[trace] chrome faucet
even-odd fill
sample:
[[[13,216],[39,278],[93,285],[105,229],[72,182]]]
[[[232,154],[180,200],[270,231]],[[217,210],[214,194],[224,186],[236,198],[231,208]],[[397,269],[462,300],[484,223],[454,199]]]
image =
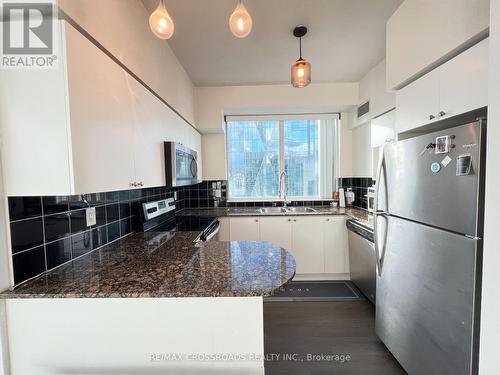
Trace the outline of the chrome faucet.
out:
[[[283,199],[284,207],[286,207],[289,202],[288,200],[287,202],[287,196],[285,178],[287,175],[286,171],[282,171],[279,178],[279,197]]]

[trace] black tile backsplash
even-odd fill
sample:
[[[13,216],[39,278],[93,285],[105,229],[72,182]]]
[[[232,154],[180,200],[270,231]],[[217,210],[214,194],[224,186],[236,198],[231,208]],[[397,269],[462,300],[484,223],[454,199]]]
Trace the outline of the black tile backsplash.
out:
[[[119,204],[117,203],[113,204],[108,204],[106,207],[106,220],[109,222],[115,221],[119,220]]]
[[[8,197],[9,208],[14,275],[16,285],[47,270],[54,268],[90,251],[116,240],[133,232],[133,219],[135,214],[131,208],[134,203],[140,203],[174,197],[174,191],[177,195],[176,204],[177,211],[189,206],[189,197],[186,193],[191,187],[170,188],[161,187],[153,188],[70,196],[24,197]],[[96,226],[86,227],[86,207],[96,207]],[[208,184],[202,183],[191,188],[198,191],[200,185],[208,191]]]
[[[182,193],[181,202],[184,204],[184,208],[199,208],[222,207],[226,206],[227,192],[227,181],[222,181],[219,180],[215,181],[204,181],[198,184],[189,186]]]
[[[48,197],[42,197],[43,205],[43,209],[44,215],[48,215],[53,214],[65,212],[69,211],[69,202],[68,197],[64,196],[52,196]],[[11,216],[11,220],[14,220]]]
[[[88,229],[86,223],[86,210],[84,209],[77,209],[79,210],[71,211],[70,213],[71,233],[75,233],[87,230]]]
[[[44,224],[45,242],[50,242],[62,238],[70,236],[70,221],[68,213],[63,213],[61,214],[50,215],[44,217]]]
[[[355,199],[352,205],[356,207],[367,209],[368,207],[368,201],[366,196],[368,192],[368,188],[375,184],[375,181],[370,177],[343,177],[338,179],[339,188],[345,188],[343,189],[351,188],[355,195]]]
[[[25,280],[35,276],[42,273],[46,270],[45,255],[44,246],[40,246],[27,251],[13,255],[13,263],[14,279],[15,285]]]
[[[10,226],[11,230],[11,234],[12,252],[15,253],[31,248],[36,247],[43,244],[43,221],[41,217],[14,222],[11,222]]]
[[[42,204],[41,197],[10,197],[9,200],[9,215],[11,220],[17,220],[24,219],[32,217],[40,216],[42,213]]]
[[[70,260],[71,260],[71,243],[70,238],[65,238],[61,240],[46,244],[47,269],[51,269],[60,265]]]

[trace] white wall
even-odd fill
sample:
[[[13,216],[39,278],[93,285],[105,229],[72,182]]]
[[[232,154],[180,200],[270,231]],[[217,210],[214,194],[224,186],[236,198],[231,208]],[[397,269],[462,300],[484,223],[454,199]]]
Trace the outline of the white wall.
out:
[[[500,70],[496,67],[500,67],[500,0],[491,0],[490,49],[490,55],[489,88],[488,131],[486,186],[486,210],[485,214],[483,276],[480,357],[480,375],[494,375],[499,373],[500,366],[498,361],[500,337],[500,300],[499,296],[500,284],[500,247],[498,241],[498,228],[500,224],[500,201],[498,197],[498,188],[500,184],[500,170],[497,165],[500,160],[500,109]]]
[[[384,59],[369,71],[361,80],[359,84],[359,104],[362,104],[370,99],[370,111],[359,119],[356,121],[360,124],[384,113],[395,107],[395,92],[388,92],[386,88],[386,60]]]
[[[369,121],[368,123],[358,126],[352,130],[352,177],[372,177],[372,160],[371,137],[371,124]]]
[[[247,114],[302,113],[340,111],[351,105],[358,105],[358,83],[333,83],[329,84],[312,84],[302,89],[297,89],[288,84],[282,85],[238,86],[210,87],[195,87],[195,119],[201,132],[206,133],[222,132],[224,127],[223,116],[227,114]]]
[[[343,112],[358,104],[358,83],[333,83],[331,84],[312,84],[304,89],[296,89],[289,85],[234,86],[214,87],[195,87],[195,98],[196,122],[200,131],[204,133],[202,137],[203,163],[203,179],[227,179],[226,162],[226,152],[224,130],[224,115],[231,114],[272,114],[297,113]],[[351,172],[348,160],[340,166],[347,172]],[[347,152],[343,153],[343,160],[349,158],[350,143],[346,147]],[[342,135],[349,136],[346,126]]]
[[[221,134],[206,134],[202,135],[202,153],[204,157],[203,160],[203,180],[217,180],[221,179],[223,180],[227,179],[226,146],[225,133]]]
[[[10,250],[8,245],[7,222],[7,198],[5,195],[4,190],[2,168],[2,164],[0,161],[0,290],[2,291],[8,288],[12,285],[11,280],[10,263]],[[6,324],[5,303],[3,299],[0,303],[0,374],[5,375],[9,374],[9,361],[8,344]]]
[[[149,27],[149,14],[140,0],[58,0],[60,8],[72,18],[125,65],[142,79],[190,122],[194,124],[193,85],[189,77],[175,56],[167,41],[161,40],[154,36]]]
[[[202,135],[203,172],[203,180],[223,180],[227,179],[226,142],[225,133],[210,133]],[[340,142],[340,168],[339,172],[340,176],[352,176],[352,124],[355,118],[355,113],[351,112],[342,112],[339,130]]]

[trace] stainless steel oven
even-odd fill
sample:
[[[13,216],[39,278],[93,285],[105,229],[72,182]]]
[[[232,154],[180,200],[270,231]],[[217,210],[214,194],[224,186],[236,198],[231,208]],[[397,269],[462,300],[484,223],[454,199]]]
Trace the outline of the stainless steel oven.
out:
[[[166,186],[170,187],[190,185],[198,183],[198,175],[197,152],[179,143],[173,142],[164,142],[165,166]]]

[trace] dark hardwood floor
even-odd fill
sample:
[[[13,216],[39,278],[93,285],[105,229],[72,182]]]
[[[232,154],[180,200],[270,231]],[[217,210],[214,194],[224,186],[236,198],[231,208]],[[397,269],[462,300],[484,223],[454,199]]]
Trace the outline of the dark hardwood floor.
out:
[[[354,301],[352,302],[273,302],[264,304],[265,350],[267,358],[266,365],[266,375],[308,375],[338,374],[347,375],[379,375],[406,374],[394,358],[376,336],[374,330],[374,323],[375,313],[374,308],[368,301]],[[308,360],[307,354],[333,354],[344,355],[344,362],[339,358],[315,358],[315,360]],[[296,356],[284,360],[283,356],[285,353]],[[275,354],[280,354],[280,359],[271,358]]]

